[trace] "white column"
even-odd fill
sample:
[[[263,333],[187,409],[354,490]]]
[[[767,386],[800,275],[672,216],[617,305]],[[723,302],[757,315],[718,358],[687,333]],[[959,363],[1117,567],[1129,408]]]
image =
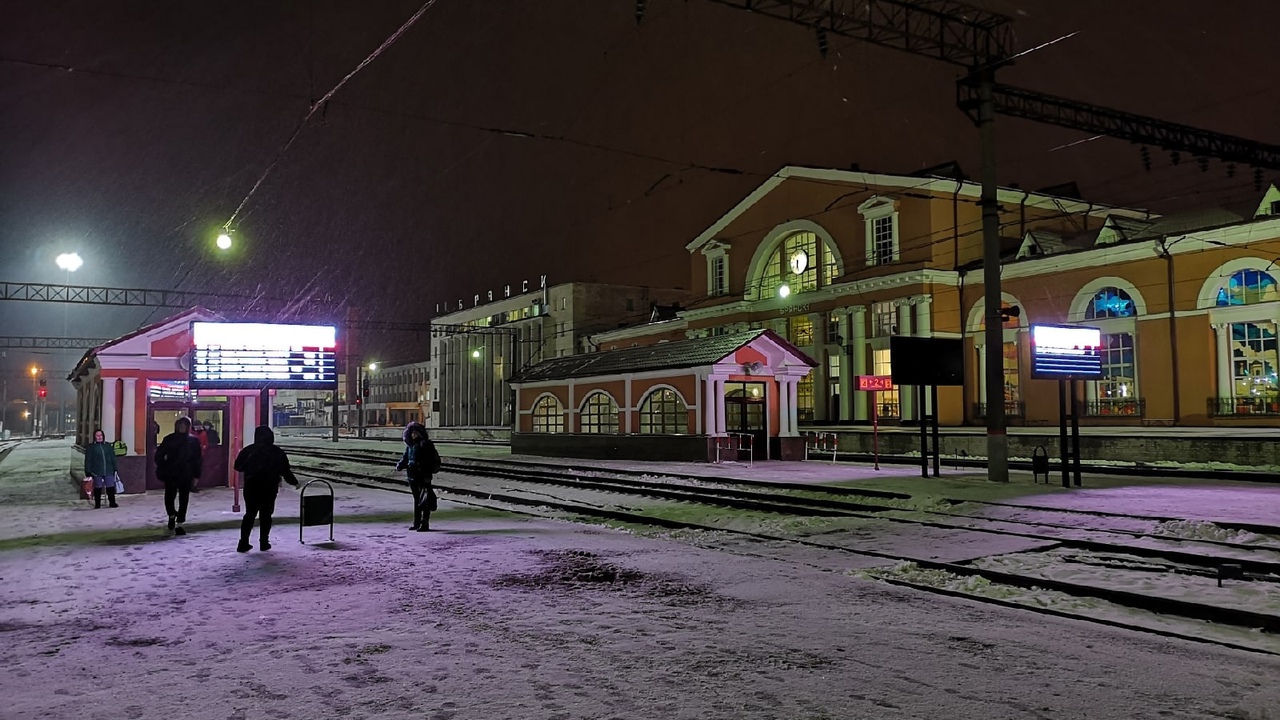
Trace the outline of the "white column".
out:
[[[628,375],[624,380],[625,423],[624,427],[626,434],[633,434],[633,419],[632,421],[633,411],[632,378]]]
[[[146,454],[146,448],[137,448],[136,418],[137,396],[137,378],[125,378],[121,400],[122,415],[120,436],[134,454]]]
[[[1234,391],[1231,355],[1230,324],[1220,323],[1213,325],[1216,341],[1217,387],[1214,398],[1230,398],[1234,396]]]
[[[867,375],[866,362],[867,351],[866,342],[866,306],[856,306],[851,308],[850,322],[853,353],[850,375]],[[852,389],[850,396],[853,403],[853,418],[857,421],[864,421],[868,420],[867,396]]]
[[[830,388],[829,377],[829,362],[826,356],[827,336],[827,313],[810,313],[808,317],[813,327],[813,352],[811,356],[818,361],[818,366],[811,371],[814,385],[814,419],[829,419],[828,409]]]
[[[102,407],[101,426],[107,441],[113,442],[121,439],[120,431],[116,426],[116,416],[119,400],[116,378],[103,378],[102,387]],[[93,428],[89,428],[88,437],[92,437]]]
[[[727,434],[726,401],[725,385],[727,377],[722,376],[716,378],[714,391],[715,397],[713,405],[714,405],[715,426],[717,434],[722,435]]]
[[[259,410],[258,405],[258,399],[254,396],[242,396],[239,399],[242,404],[242,423],[241,434],[243,447],[246,447],[252,443],[255,435],[256,428],[259,423],[257,418]]]
[[[850,319],[852,314],[850,309],[846,308],[837,311],[839,326],[839,333],[841,340],[840,380],[839,384],[840,392],[840,406],[838,410],[840,420],[848,420],[852,418],[854,387],[853,377],[854,373],[852,353],[853,343],[851,328],[852,324]]]
[[[911,420],[916,418],[915,395],[915,386],[903,386],[899,388],[900,416],[902,420]],[[910,300],[904,299],[897,302],[897,310],[899,325],[899,335],[909,336],[914,334],[912,324],[913,306]]]

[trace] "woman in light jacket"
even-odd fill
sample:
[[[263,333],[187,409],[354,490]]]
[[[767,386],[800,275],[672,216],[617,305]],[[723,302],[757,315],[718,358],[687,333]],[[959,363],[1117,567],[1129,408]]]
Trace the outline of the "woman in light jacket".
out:
[[[94,442],[85,448],[84,472],[86,477],[91,477],[93,482],[93,496],[96,508],[101,508],[102,493],[105,488],[110,508],[118,507],[116,500],[116,476],[117,470],[116,457],[112,445],[106,442],[103,430],[96,430],[93,436]]]

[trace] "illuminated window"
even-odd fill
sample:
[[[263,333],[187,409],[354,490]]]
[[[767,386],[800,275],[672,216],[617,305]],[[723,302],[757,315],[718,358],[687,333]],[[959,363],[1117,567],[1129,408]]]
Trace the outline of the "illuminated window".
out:
[[[1136,366],[1134,352],[1134,336],[1128,333],[1105,334],[1102,339],[1102,351],[1101,355],[1103,379],[1098,382],[1098,397],[1100,401],[1121,400],[1136,398]]]
[[[580,414],[581,432],[597,434],[618,434],[618,407],[610,396],[602,392],[594,392],[587,397],[582,406]]]
[[[872,337],[886,337],[897,333],[897,311],[894,302],[890,301],[872,303]]]
[[[789,341],[798,346],[803,347],[813,346],[814,342],[814,324],[808,315],[803,315],[790,318],[790,333],[788,337]]]
[[[812,372],[797,383],[797,419],[800,421],[812,421],[815,415],[814,384],[814,374]]]
[[[667,388],[660,388],[649,394],[642,403],[640,409],[640,432],[644,434],[686,434],[688,430],[688,422],[687,407],[682,397],[674,390]]]
[[[874,393],[878,413],[880,417],[900,417],[899,396],[898,386],[894,385],[893,389]],[[873,374],[879,376],[891,376],[890,349],[880,349],[873,352]]]
[[[890,264],[899,260],[900,245],[898,235],[898,216],[895,199],[889,197],[873,197],[860,205],[858,209],[865,222],[865,262],[868,267]]]
[[[1127,292],[1115,287],[1106,287],[1095,294],[1086,309],[1085,318],[1089,320],[1112,318],[1127,318],[1136,316],[1136,306]]]
[[[840,326],[839,317],[834,313],[828,313],[826,320],[827,321],[826,330],[826,342],[829,344],[840,344]]]
[[[762,299],[775,297],[781,285],[786,284],[792,294],[807,292],[831,284],[840,273],[838,255],[834,249],[824,241],[820,242],[816,234],[812,232],[799,232],[785,238],[772,253],[760,272],[758,297]]]
[[[1232,368],[1234,397],[1238,400],[1275,401],[1278,395],[1277,370],[1280,365],[1277,346],[1276,327],[1275,323],[1231,323],[1232,347]]]
[[[533,432],[542,433],[559,433],[563,431],[563,412],[561,404],[555,397],[548,395],[538,399],[533,408],[532,416],[533,426]]]
[[[1016,403],[1021,400],[1020,389],[1019,355],[1017,342],[1005,342],[1003,346],[1003,360],[1004,394],[1006,403]]]
[[[1222,307],[1246,305],[1277,300],[1277,291],[1276,282],[1272,276],[1266,272],[1254,270],[1242,270],[1232,275],[1225,286],[1219,289],[1216,299],[1216,306]]]

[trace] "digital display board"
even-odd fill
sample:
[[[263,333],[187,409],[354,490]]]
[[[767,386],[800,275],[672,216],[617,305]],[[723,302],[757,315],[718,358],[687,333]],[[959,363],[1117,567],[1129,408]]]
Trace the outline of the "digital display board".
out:
[[[891,376],[875,376],[859,375],[855,376],[856,384],[856,390],[861,391],[884,391],[893,390],[895,387]]]
[[[1102,379],[1101,346],[1101,332],[1099,328],[1077,326],[1031,325],[1031,377],[1037,379],[1080,379],[1093,380]]]
[[[336,328],[331,326],[293,325],[282,324],[193,322],[191,326],[193,348],[190,369],[190,389],[255,389],[262,388],[331,389],[337,381],[336,348]]]
[[[891,376],[894,384],[910,386],[962,386],[964,382],[964,342],[957,338],[941,338],[902,336],[890,336],[890,354]]]

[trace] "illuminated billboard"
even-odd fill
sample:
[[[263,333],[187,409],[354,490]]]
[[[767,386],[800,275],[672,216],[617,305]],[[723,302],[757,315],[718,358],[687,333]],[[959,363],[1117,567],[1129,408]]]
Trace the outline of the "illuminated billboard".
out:
[[[280,324],[193,322],[191,328],[193,348],[190,369],[190,389],[257,389],[262,388],[331,389],[337,381],[336,350],[336,328],[331,326],[291,325]]]
[[[1031,325],[1031,376],[1036,379],[1074,379],[1095,380],[1102,379],[1101,344],[1101,332],[1099,328],[1075,326]]]

